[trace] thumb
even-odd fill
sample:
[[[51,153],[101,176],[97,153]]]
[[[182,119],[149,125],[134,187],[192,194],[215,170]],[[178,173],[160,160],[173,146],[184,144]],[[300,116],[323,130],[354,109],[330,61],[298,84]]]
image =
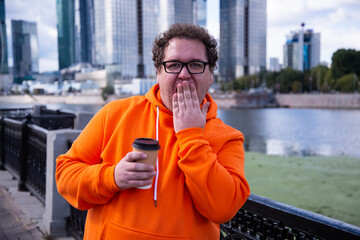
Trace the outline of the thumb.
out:
[[[203,115],[206,117],[210,104],[210,102],[207,102],[202,106],[201,110]]]

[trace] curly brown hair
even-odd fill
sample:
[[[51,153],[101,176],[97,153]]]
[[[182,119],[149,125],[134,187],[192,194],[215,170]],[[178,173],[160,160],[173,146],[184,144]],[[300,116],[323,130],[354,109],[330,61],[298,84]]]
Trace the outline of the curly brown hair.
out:
[[[180,38],[195,39],[199,40],[204,43],[206,50],[208,60],[210,69],[212,72],[216,67],[216,63],[218,59],[217,45],[217,41],[210,35],[206,29],[197,25],[188,24],[184,23],[176,23],[171,26],[168,30],[160,34],[155,40],[153,44],[153,50],[152,48],[153,58],[154,64],[156,69],[160,70],[164,57],[164,50],[168,45],[170,40],[177,37]]]

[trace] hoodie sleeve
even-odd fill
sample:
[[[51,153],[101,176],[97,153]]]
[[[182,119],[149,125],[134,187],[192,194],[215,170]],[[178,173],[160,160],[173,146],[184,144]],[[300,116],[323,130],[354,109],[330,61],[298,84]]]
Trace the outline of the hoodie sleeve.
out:
[[[60,194],[74,207],[80,209],[85,210],[99,204],[103,204],[109,201],[119,189],[117,187],[113,176],[115,165],[108,162],[103,162],[101,158],[101,154],[105,139],[104,134],[104,124],[106,116],[106,110],[102,109],[96,114],[74,142],[70,150],[66,154],[60,155],[57,159],[56,176],[57,187]]]
[[[212,137],[211,142],[205,137],[203,128],[189,128],[178,132],[176,136],[178,138],[180,150],[178,154],[180,159],[178,163],[180,169],[184,172],[186,185],[191,195],[194,205],[203,216],[212,221],[218,223],[226,222],[232,218],[245,202],[250,194],[250,188],[245,178],[244,167],[244,162],[243,135],[237,131],[228,131],[223,134],[219,133],[216,137]]]

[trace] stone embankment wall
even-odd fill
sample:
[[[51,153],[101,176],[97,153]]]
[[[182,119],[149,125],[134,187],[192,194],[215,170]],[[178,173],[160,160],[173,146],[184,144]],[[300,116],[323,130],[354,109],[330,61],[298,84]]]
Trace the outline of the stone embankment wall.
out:
[[[279,107],[304,108],[322,108],[345,109],[360,109],[360,94],[278,94],[274,96]]]

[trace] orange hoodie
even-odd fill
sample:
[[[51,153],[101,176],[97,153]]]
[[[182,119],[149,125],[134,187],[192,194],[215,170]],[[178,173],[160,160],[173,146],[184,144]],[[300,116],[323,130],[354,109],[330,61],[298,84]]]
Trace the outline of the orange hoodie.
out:
[[[152,240],[183,239],[219,239],[219,224],[230,220],[243,205],[250,193],[244,170],[244,154],[242,133],[224,124],[220,119],[216,118],[217,106],[208,93],[204,101],[210,101],[205,129],[197,128],[190,128],[174,133],[172,112],[165,108],[160,99],[159,86],[155,84],[145,96],[138,96],[114,101],[108,104],[97,113],[77,138],[68,152],[57,159],[56,180],[59,193],[74,207],[82,210],[89,209],[86,222],[84,239],[148,239]],[[156,138],[157,133],[161,147],[158,158],[157,183],[147,190],[134,189],[120,190],[114,182],[114,166],[132,149],[132,142],[139,137]],[[154,196],[157,201],[157,207],[154,203]]]

